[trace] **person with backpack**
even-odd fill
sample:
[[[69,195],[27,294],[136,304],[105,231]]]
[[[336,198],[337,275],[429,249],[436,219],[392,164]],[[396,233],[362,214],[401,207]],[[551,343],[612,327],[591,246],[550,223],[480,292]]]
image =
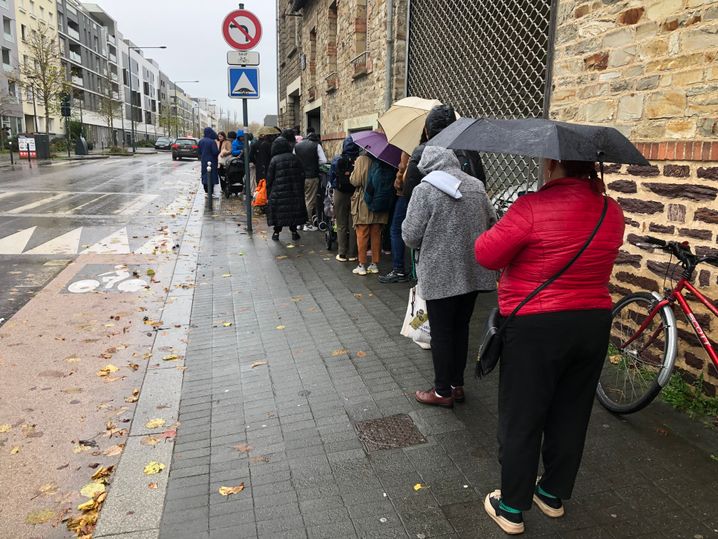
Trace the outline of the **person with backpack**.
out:
[[[383,226],[389,222],[389,214],[394,198],[393,185],[396,169],[366,153],[357,158],[350,179],[351,183],[356,189],[352,197],[351,206],[357,238],[359,265],[353,270],[354,274],[362,276],[379,273],[378,265],[380,261],[381,251],[381,234]],[[371,249],[372,263],[367,266],[369,245]]]
[[[218,159],[220,152],[217,142],[217,133],[210,127],[204,128],[204,137],[198,143],[198,151],[201,162],[201,179],[205,192],[208,193],[208,185],[216,186],[219,184],[218,169]],[[219,189],[213,186],[213,198],[220,198]],[[207,169],[209,167],[209,174]]]
[[[341,154],[332,160],[329,176],[331,184],[334,190],[334,211],[337,231],[338,253],[335,259],[340,262],[357,261],[357,244],[351,208],[351,202],[355,189],[350,180],[355,165],[355,161],[362,151],[354,142],[350,134],[344,141]]]

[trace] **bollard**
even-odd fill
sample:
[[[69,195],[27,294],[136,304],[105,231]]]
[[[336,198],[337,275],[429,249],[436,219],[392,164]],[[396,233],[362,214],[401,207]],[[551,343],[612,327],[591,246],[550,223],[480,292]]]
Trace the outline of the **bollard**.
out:
[[[206,174],[207,188],[207,206],[210,211],[213,209],[213,179],[211,173],[211,162],[208,161],[205,170]]]

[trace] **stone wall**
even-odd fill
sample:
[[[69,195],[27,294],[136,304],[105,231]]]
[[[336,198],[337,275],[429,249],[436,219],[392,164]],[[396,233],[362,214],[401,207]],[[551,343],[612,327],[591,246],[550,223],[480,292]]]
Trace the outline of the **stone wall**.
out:
[[[651,235],[667,240],[687,240],[698,254],[718,254],[718,0],[617,0],[571,1],[559,2],[551,110],[551,117],[562,120],[615,126],[631,139],[651,162],[650,167],[610,166],[606,181],[609,191],[622,205],[626,218],[626,240],[615,269],[612,289],[617,296],[635,290],[662,290],[666,272],[671,276],[674,270],[668,266],[669,256],[657,251],[650,253],[634,245],[642,235]],[[680,334],[679,365],[690,377],[704,376],[706,391],[715,395],[718,376],[690,327],[679,317]],[[706,264],[698,270],[695,281],[710,298],[718,298],[718,268]],[[697,316],[713,341],[718,342],[718,319],[711,319],[706,309],[696,307]]]
[[[347,132],[377,127],[376,119],[384,110],[385,82],[385,69],[387,53],[386,36],[386,0],[312,0],[302,9],[301,26],[302,53],[307,57],[306,67],[301,73],[302,88],[300,106],[302,128],[306,128],[306,113],[320,108],[322,138],[328,154],[335,154]],[[394,34],[396,39],[393,69],[393,100],[403,97],[406,36],[406,0],[396,0],[395,5],[395,17]]]

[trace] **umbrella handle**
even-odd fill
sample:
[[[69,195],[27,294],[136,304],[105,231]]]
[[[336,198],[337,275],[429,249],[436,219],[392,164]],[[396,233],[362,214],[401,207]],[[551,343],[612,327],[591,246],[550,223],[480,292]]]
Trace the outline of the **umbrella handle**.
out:
[[[597,159],[599,163],[600,177],[602,185],[604,182],[604,156],[605,156],[604,152],[599,150],[597,153]]]

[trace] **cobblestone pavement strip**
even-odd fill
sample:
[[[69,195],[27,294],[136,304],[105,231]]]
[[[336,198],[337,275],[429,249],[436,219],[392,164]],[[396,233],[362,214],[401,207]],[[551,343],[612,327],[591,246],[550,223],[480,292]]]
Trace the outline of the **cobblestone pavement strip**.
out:
[[[433,377],[430,354],[398,335],[405,310],[408,286],[382,285],[373,278],[352,276],[350,265],[337,263],[321,246],[319,233],[305,233],[295,247],[286,243],[287,230],[279,244],[267,240],[266,226],[256,219],[257,233],[248,236],[232,215],[233,201],[225,213],[205,218],[179,413],[180,426],[174,447],[160,531],[161,538],[277,538],[400,537],[487,538],[503,536],[484,514],[483,495],[499,486],[496,435],[497,374],[479,383],[467,373],[467,403],[450,410],[423,407],[413,400],[413,390],[429,387]],[[528,537],[718,537],[718,510],[711,496],[718,492],[718,465],[704,448],[715,447],[716,435],[656,404],[640,415],[621,419],[595,408],[581,475],[564,519],[550,521],[535,510],[526,514]],[[357,421],[408,413],[428,443],[366,453],[354,429]],[[495,297],[483,296],[477,306],[471,351],[475,352],[482,322]],[[219,487],[244,484],[246,490],[226,497],[219,494]]]

